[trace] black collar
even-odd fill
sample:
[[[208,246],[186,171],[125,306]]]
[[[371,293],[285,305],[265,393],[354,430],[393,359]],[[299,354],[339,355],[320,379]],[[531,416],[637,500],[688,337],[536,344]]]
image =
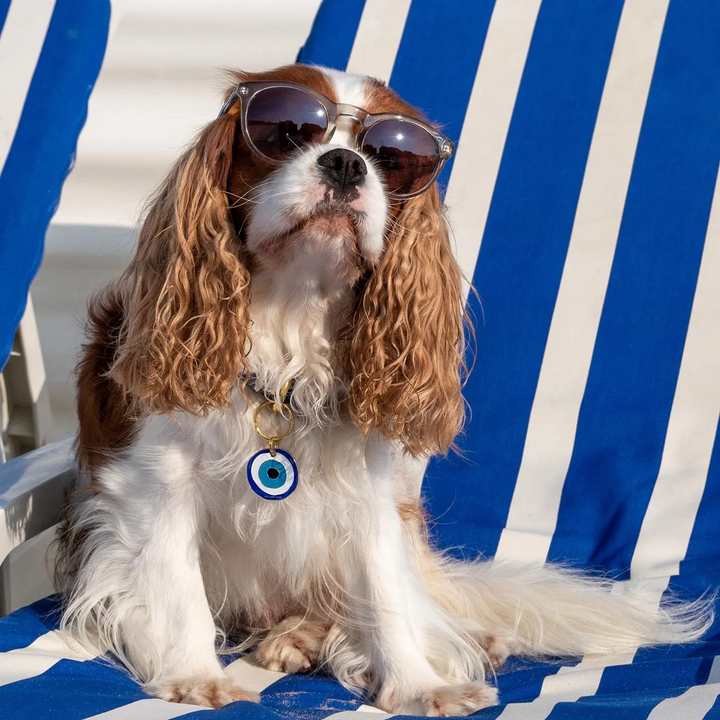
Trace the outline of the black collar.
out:
[[[251,373],[248,378],[247,385],[253,389],[256,392],[264,396],[269,401],[275,401],[275,395],[265,388],[259,387],[259,376],[255,373]],[[291,379],[287,393],[284,400],[284,404],[289,404],[292,396],[295,385],[295,380]]]

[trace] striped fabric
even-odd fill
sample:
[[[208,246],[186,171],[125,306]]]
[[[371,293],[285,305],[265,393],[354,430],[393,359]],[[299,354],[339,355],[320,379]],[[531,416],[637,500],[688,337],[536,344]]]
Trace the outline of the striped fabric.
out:
[[[605,571],[659,598],[668,590],[692,598],[720,584],[720,441],[716,440],[720,405],[720,209],[714,195],[720,157],[720,7],[715,0],[402,0],[326,1],[300,59],[378,76],[437,121],[458,145],[457,157],[442,176],[459,258],[477,293],[468,297],[477,332],[474,367],[465,391],[471,411],[460,454],[430,463],[424,486],[439,545],[462,557],[495,556],[541,562],[549,559]],[[561,671],[542,683],[504,673],[499,682],[505,702],[535,699],[531,708],[510,705],[501,717],[645,717],[656,704],[652,717],[700,717],[714,704],[720,685],[693,687],[683,704],[702,696],[706,701],[703,712],[664,710],[681,689],[714,680],[712,642],[693,650],[641,651],[633,658],[581,662],[582,672]],[[653,668],[654,658],[696,657],[667,667],[667,674]],[[638,706],[630,709],[625,689],[632,687]]]
[[[0,370],[8,358],[16,328],[23,314],[30,284],[40,264],[45,232],[59,201],[62,184],[72,165],[77,139],[86,116],[88,98],[99,71],[106,46],[110,14],[110,0],[0,0]]]
[[[459,149],[442,176],[461,263],[477,291],[467,302],[477,333],[474,369],[465,392],[472,410],[459,455],[430,463],[425,485],[438,543],[459,556],[491,555],[540,562],[550,559],[607,571],[658,601],[667,590],[689,598],[720,585],[720,318],[720,212],[714,193],[720,157],[720,2],[708,0],[325,0],[299,59],[378,76],[442,124]],[[580,658],[568,663],[532,663],[511,659],[497,679],[503,704],[478,713],[487,719],[720,720],[720,638],[717,624],[705,642],[683,647],[644,649],[622,657]],[[68,652],[54,633],[57,606],[49,599],[0,621],[0,718],[160,718],[204,716],[205,711],[147,698],[118,668]],[[362,718],[373,711],[325,676],[281,676],[236,659],[227,669],[250,689],[262,690],[262,704],[237,703],[217,712],[220,717],[296,720]]]
[[[717,720],[720,716],[720,662],[713,658],[720,650],[715,642],[696,647],[644,649],[632,657],[591,658],[570,663],[532,663],[511,659],[497,681],[504,704],[478,712],[478,718],[511,720],[582,719]],[[35,720],[46,717],[61,720],[95,719],[110,720],[164,720],[175,717],[202,718],[208,710],[188,705],[179,705],[148,697],[121,669],[67,648],[55,632],[59,605],[49,598],[0,620],[0,716],[5,720]],[[261,704],[238,702],[214,712],[220,717],[248,720],[369,720],[392,717],[369,706],[324,675],[287,675],[258,668],[250,660],[232,659],[225,671],[248,689],[261,692]]]

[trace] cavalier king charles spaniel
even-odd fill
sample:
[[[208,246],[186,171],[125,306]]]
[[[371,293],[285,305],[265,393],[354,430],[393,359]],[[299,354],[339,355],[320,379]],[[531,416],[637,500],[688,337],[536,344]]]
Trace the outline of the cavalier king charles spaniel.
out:
[[[511,653],[535,656],[620,652],[650,643],[686,641],[700,636],[709,623],[708,603],[656,608],[608,589],[610,584],[559,568],[455,561],[432,548],[409,460],[447,451],[461,427],[464,317],[460,271],[452,252],[435,180],[454,146],[415,109],[376,79],[295,64],[260,74],[235,73],[221,114],[204,128],[150,201],[134,257],[124,274],[90,303],[89,340],[79,365],[77,455],[81,487],[73,494],[60,529],[56,578],[65,605],[61,628],[98,654],[113,652],[150,694],[168,700],[218,707],[237,700],[260,700],[224,674],[217,652],[253,648],[258,663],[273,670],[304,672],[321,667],[387,712],[423,715],[466,715],[497,702],[497,690],[484,679]]]

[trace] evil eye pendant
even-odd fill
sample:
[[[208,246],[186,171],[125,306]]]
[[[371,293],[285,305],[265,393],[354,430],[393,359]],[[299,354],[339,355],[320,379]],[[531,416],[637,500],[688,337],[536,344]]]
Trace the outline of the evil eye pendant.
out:
[[[297,488],[298,476],[297,467],[292,456],[284,450],[275,449],[274,457],[270,450],[263,450],[255,454],[248,463],[247,468],[248,481],[253,491],[260,496],[269,500],[281,500],[290,495]]]

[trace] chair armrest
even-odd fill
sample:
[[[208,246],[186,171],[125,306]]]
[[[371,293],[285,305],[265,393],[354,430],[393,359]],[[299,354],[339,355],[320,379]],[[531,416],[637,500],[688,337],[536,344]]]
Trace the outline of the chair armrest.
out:
[[[77,476],[72,437],[46,446],[0,465],[0,565],[16,546],[58,523],[65,492],[74,486]]]

